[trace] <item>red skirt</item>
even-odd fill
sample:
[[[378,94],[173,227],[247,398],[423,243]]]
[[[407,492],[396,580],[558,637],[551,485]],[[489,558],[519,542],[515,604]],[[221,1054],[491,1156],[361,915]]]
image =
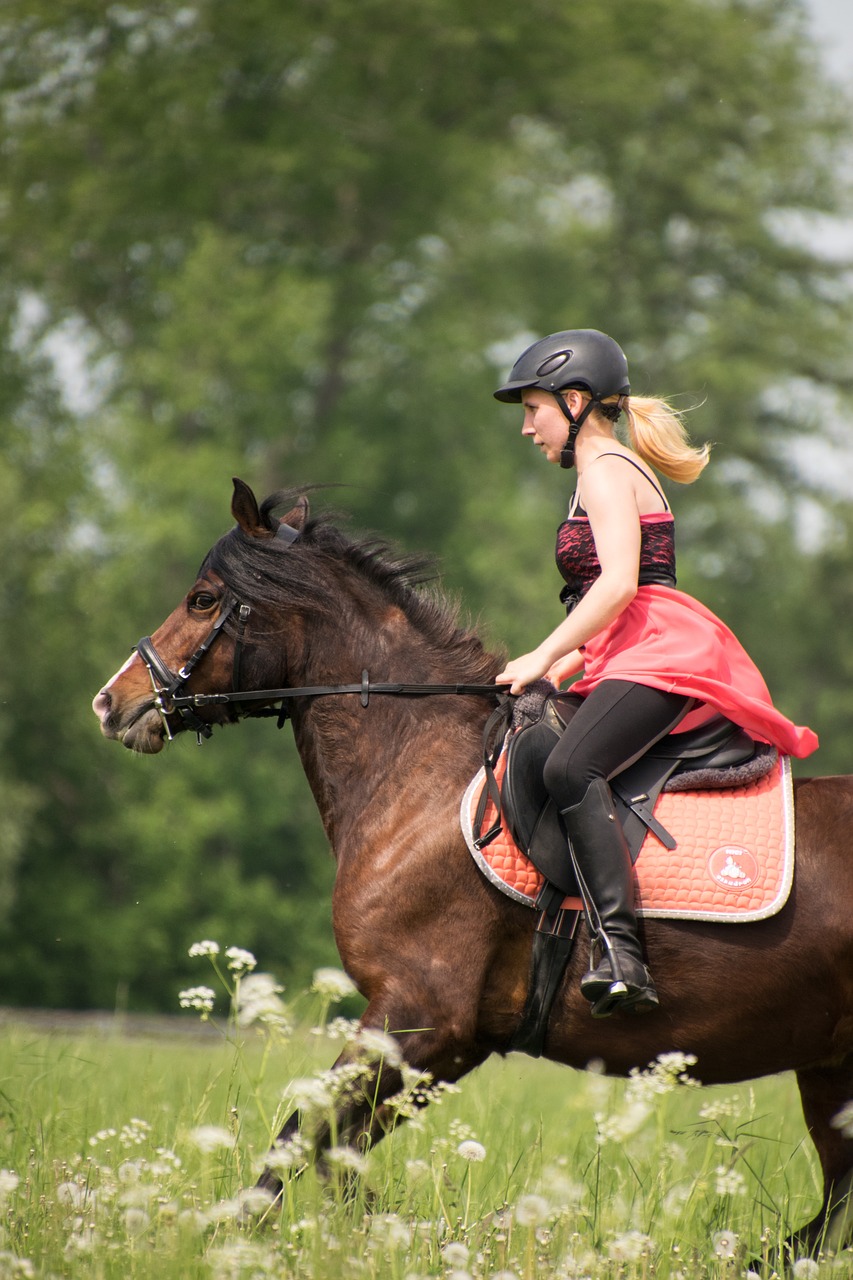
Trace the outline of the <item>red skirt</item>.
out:
[[[736,637],[720,619],[691,596],[669,587],[641,585],[635,598],[617,618],[584,646],[584,672],[569,689],[583,697],[605,679],[626,680],[693,697],[738,724],[755,738],[775,745],[783,754],[805,758],[818,747],[818,738],[811,729],[793,724],[774,707],[763,677]],[[698,717],[693,712],[679,727],[690,728]]]

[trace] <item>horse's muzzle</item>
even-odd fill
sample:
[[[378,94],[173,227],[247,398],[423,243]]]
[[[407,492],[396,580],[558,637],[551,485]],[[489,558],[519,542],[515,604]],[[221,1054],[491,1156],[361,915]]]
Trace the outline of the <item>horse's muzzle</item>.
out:
[[[93,711],[99,719],[102,733],[107,739],[120,741],[128,749],[145,754],[155,754],[162,750],[165,743],[165,735],[161,717],[149,698],[140,701],[139,705],[128,714],[126,709],[124,715],[119,711],[108,689],[102,689],[92,702]]]

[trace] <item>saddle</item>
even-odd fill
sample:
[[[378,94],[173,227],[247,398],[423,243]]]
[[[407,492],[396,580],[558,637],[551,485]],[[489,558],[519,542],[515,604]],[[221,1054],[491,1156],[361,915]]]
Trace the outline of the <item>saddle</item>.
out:
[[[543,765],[577,709],[577,700],[554,689],[547,681],[539,681],[511,706],[499,707],[487,724],[484,739],[485,783],[473,824],[474,845],[481,849],[492,841],[505,823],[517,847],[524,852],[551,888],[566,897],[578,897],[578,889],[566,850],[566,837],[558,811],[544,787]],[[758,780],[773,768],[777,757],[776,749],[760,744],[721,714],[696,729],[666,736],[609,783],[632,858],[635,862],[649,830],[669,849],[676,849],[676,841],[655,816],[653,810],[662,791],[731,788]],[[489,798],[500,816],[490,830],[482,833],[482,821]],[[493,772],[502,750],[506,751],[506,768],[500,790]]]

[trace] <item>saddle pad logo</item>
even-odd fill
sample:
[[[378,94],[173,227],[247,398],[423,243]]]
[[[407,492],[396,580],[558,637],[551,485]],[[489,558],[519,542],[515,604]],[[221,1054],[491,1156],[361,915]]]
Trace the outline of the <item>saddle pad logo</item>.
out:
[[[721,887],[735,891],[746,889],[754,883],[759,875],[759,867],[756,859],[747,849],[739,845],[725,845],[715,850],[709,857],[707,866],[709,875]]]

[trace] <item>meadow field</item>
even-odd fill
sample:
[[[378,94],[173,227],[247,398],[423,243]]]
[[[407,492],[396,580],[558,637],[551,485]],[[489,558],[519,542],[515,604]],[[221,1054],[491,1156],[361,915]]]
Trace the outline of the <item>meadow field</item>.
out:
[[[214,989],[202,986],[183,993],[184,1018],[156,1027],[107,1018],[96,1024],[41,1027],[7,1015],[0,1036],[0,1280],[10,1277],[155,1277],[159,1280],[254,1280],[261,1277],[528,1280],[532,1277],[728,1277],[771,1274],[774,1247],[790,1229],[812,1215],[819,1203],[817,1162],[805,1136],[793,1076],[706,1090],[689,1082],[690,1061],[667,1057],[627,1081],[611,1081],[595,1068],[580,1073],[515,1055],[488,1063],[454,1090],[438,1090],[433,1102],[366,1155],[335,1147],[330,1180],[322,1182],[311,1169],[288,1181],[282,1206],[272,1206],[251,1189],[279,1120],[298,1103],[309,1120],[324,1115],[341,1084],[327,1073],[344,1040],[359,1044],[353,1021],[337,1016],[333,1000],[345,992],[344,977],[323,971],[312,992],[285,1007],[271,979],[223,966],[218,974],[229,989],[230,1009],[216,1015]],[[853,1276],[853,1256],[795,1263],[796,1277]],[[404,1117],[429,1083],[411,1080],[398,1105]],[[395,1053],[376,1036],[360,1043],[365,1057]],[[284,1153],[283,1165],[298,1168],[302,1157],[297,1146]]]

